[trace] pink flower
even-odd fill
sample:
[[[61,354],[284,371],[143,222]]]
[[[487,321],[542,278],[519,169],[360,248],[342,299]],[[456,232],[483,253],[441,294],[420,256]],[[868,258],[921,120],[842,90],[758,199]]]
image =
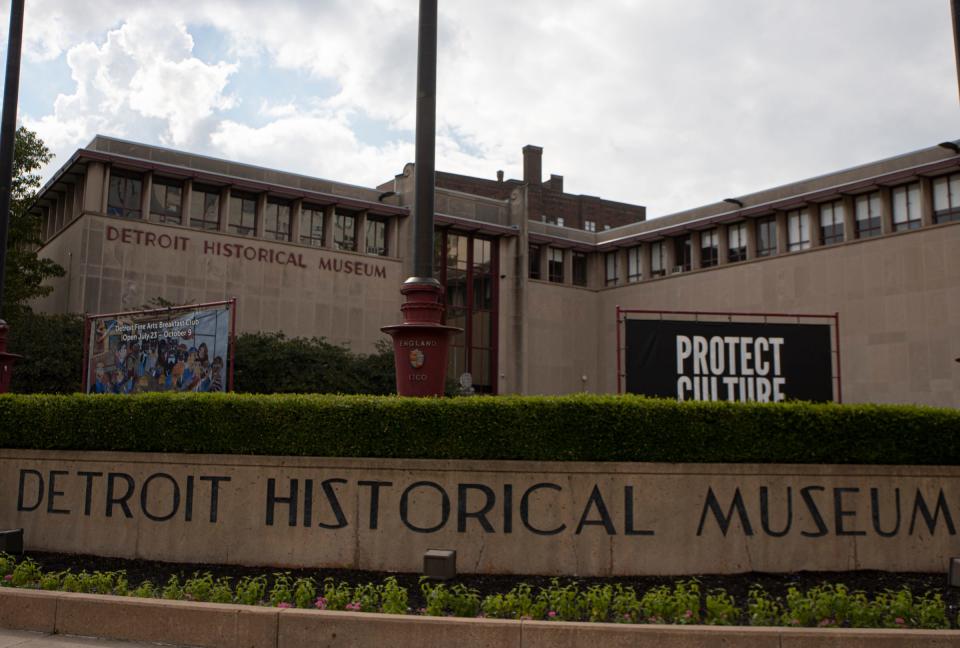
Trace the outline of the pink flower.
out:
[[[345,609],[349,611],[361,611],[361,604],[357,601],[355,601],[350,603],[346,604]]]
[[[323,610],[327,608],[327,600],[322,596],[317,598],[314,605],[318,609]]]
[[[555,611],[551,610],[550,610],[547,615],[551,619],[556,617],[557,613]]]
[[[293,606],[291,603],[283,601],[283,602],[278,603],[277,607],[280,608],[286,609],[288,608],[292,608]]]
[[[818,624],[819,627],[825,627],[833,625],[833,620],[832,620],[828,618],[823,618]]]
[[[905,620],[901,617],[897,617],[894,622],[898,625],[903,625],[905,624]]]
[[[629,613],[625,613],[624,616],[624,618],[629,620],[631,618]]]
[[[693,615],[692,611],[688,609],[685,613],[684,616],[688,619],[692,617]]]
[[[4,580],[7,581],[12,581],[13,577],[13,575],[12,574],[8,574],[4,576]]]

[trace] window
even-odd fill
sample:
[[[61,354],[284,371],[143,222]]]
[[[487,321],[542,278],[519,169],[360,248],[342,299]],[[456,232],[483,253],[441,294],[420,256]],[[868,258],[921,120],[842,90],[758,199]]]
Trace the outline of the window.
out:
[[[386,221],[368,218],[366,222],[365,243],[365,247],[367,254],[382,256],[387,256],[387,245],[386,232],[387,226]]]
[[[356,233],[357,219],[356,215],[338,210],[335,212],[333,226],[333,247],[338,250],[356,251]]]
[[[572,275],[573,284],[579,286],[586,286],[588,282],[587,267],[587,262],[588,258],[586,253],[574,251],[572,254]]]
[[[140,218],[142,213],[142,183],[140,177],[111,170],[110,175],[107,208],[108,215],[126,218]]]
[[[548,277],[551,282],[561,283],[564,281],[563,272],[563,250],[554,248],[548,248]]]
[[[635,283],[641,281],[642,277],[641,254],[641,246],[635,246],[627,250],[627,256],[628,266],[627,279],[628,283]]]
[[[256,199],[253,195],[249,195],[237,193],[232,193],[230,197],[230,206],[228,226],[228,232],[239,235],[246,236],[254,236],[256,232]]]
[[[938,224],[953,221],[960,221],[960,173],[933,179],[934,222]]]
[[[878,191],[863,195],[860,195],[855,198],[855,232],[856,238],[868,238],[881,235],[881,203],[880,194]]]
[[[674,270],[676,272],[685,272],[690,271],[692,260],[692,243],[690,234],[674,238],[674,246],[676,264]]]
[[[651,265],[651,275],[654,277],[664,276],[666,273],[666,261],[664,257],[664,248],[663,241],[657,241],[649,245]]]
[[[807,209],[792,210],[787,212],[787,220],[788,250],[793,251],[808,249],[810,246],[810,231],[809,214]]]
[[[592,232],[596,232],[596,222],[592,220],[584,220],[584,230]]]
[[[285,203],[274,201],[268,201],[266,205],[266,209],[264,217],[264,234],[266,238],[281,241],[290,241],[291,215],[290,206]]]
[[[323,247],[324,243],[324,211],[320,208],[303,206],[301,210],[300,223],[300,243],[314,247]]]
[[[190,226],[200,229],[215,231],[219,229],[219,211],[220,189],[212,187],[205,187],[201,185],[194,185],[191,196]]]
[[[182,224],[182,187],[178,181],[154,178],[152,185],[151,194],[150,219],[155,222],[178,224]]]
[[[540,279],[541,275],[540,266],[541,256],[540,254],[541,250],[540,246],[531,244],[528,248],[528,275],[530,279]]]
[[[768,216],[766,217],[758,218],[756,222],[757,248],[757,257],[763,257],[770,256],[776,254],[777,249],[776,224],[776,216]]]
[[[611,286],[616,285],[618,282],[617,251],[611,251],[606,253],[605,254],[605,286]]]
[[[740,223],[733,224],[728,226],[728,261],[733,262],[744,261],[747,257],[747,240],[746,223]]]
[[[701,261],[701,267],[706,268],[716,266],[719,262],[719,238],[717,228],[702,231],[700,235]]]
[[[445,323],[463,330],[451,336],[448,358],[447,375],[456,380],[464,373],[470,372],[474,388],[479,392],[492,394],[496,387],[496,344],[497,298],[494,282],[498,272],[497,241],[478,237],[470,234],[438,229],[435,233],[435,261],[438,279],[445,287]]]
[[[892,191],[893,228],[896,232],[919,228],[921,224],[920,197],[920,185],[919,182],[896,187]]]
[[[820,217],[821,239],[824,246],[843,242],[844,238],[844,212],[842,200],[837,200],[829,203],[825,203],[820,206]]]

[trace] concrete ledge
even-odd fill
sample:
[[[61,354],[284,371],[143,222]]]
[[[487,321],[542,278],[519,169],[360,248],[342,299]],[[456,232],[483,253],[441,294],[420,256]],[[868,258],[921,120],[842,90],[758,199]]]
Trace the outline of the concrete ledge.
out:
[[[395,648],[521,648],[522,624],[515,621],[488,619],[476,619],[339,612],[324,612],[288,609],[280,614],[278,641],[277,646],[293,648],[367,648],[373,646],[388,646]]]
[[[87,594],[58,593],[55,632],[61,634],[104,637],[124,640],[145,641],[210,648],[229,648],[237,646],[238,617],[243,606],[215,604],[200,604],[182,601],[172,601]]]
[[[960,631],[821,629],[609,624],[450,618],[302,610],[145,599],[0,588],[0,627],[5,628],[211,648],[343,648],[385,646],[395,648],[585,648],[715,648],[720,647],[755,648],[944,648],[960,646]]]
[[[55,593],[38,591],[0,588],[0,627],[8,629],[35,631],[49,633],[54,633],[58,598]]]

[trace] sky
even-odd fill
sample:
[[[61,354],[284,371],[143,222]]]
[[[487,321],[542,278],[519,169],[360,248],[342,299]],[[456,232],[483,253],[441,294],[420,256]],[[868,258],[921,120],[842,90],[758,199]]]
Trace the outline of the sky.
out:
[[[548,0],[440,0],[438,68],[437,169],[493,179],[501,168],[508,178],[522,178],[522,146],[543,146],[543,173],[564,175],[565,191],[645,205],[650,218],[960,138],[960,117],[949,0]],[[48,177],[76,150],[101,134],[367,186],[390,181],[414,156],[417,2],[394,0],[28,0],[19,102],[19,122],[38,132],[57,157],[44,172]],[[4,3],[0,30],[5,58],[10,4]]]

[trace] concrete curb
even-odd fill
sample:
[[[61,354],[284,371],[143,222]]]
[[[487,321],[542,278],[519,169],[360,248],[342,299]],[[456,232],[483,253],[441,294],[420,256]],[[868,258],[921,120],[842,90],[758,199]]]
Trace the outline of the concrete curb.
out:
[[[318,611],[133,598],[4,588],[0,590],[0,628],[215,648],[362,648],[387,645],[397,648],[596,648],[711,648],[729,645],[746,648],[937,648],[960,647],[960,631],[820,629],[607,624],[450,618]]]

